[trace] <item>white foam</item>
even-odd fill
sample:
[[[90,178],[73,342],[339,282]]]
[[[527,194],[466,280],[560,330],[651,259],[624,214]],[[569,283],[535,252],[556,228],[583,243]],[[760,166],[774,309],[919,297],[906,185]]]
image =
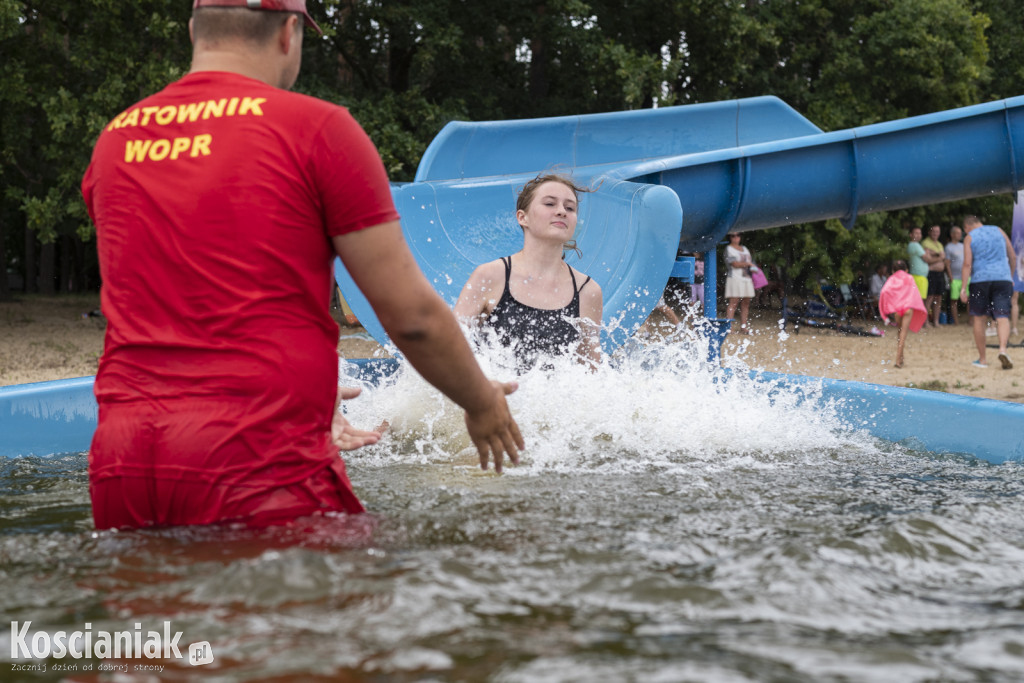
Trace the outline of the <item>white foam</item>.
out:
[[[478,360],[489,378],[518,381],[519,388],[508,401],[528,445],[520,467],[509,471],[526,475],[543,471],[591,471],[626,472],[648,468],[684,469],[698,461],[707,466],[771,467],[798,454],[830,452],[855,445],[871,447],[867,435],[850,432],[832,406],[804,398],[816,388],[804,385],[800,391],[749,378],[744,366],[733,359],[731,371],[707,362],[707,341],[700,332],[683,327],[666,338],[633,338],[595,371],[569,357],[554,358],[546,369],[534,368],[517,377],[509,350],[485,342],[476,346]],[[469,465],[476,461],[465,428],[462,411],[406,366],[383,386],[365,388],[362,396],[346,405],[347,417],[355,426],[367,428],[386,419],[392,426],[378,445],[345,455],[350,462],[404,462],[455,461]]]

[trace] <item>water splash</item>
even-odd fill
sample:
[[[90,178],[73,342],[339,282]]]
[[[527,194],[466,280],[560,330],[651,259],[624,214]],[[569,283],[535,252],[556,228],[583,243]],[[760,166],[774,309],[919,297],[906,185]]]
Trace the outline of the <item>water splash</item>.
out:
[[[516,374],[513,354],[485,334],[469,335],[486,376],[519,382],[519,389],[508,400],[528,445],[521,464],[512,475],[581,471],[624,472],[654,469],[684,472],[696,463],[716,467],[767,467],[776,461],[848,447],[873,447],[871,438],[847,428],[836,406],[807,399],[817,394],[814,385],[797,390],[751,378],[743,362],[733,359],[729,370],[707,361],[708,335],[700,329],[681,326],[668,332],[636,336],[593,371],[568,354]],[[407,367],[403,367],[381,387],[364,387],[364,395],[345,406],[349,421],[358,426],[375,425],[386,419],[392,425],[380,444],[346,456],[349,462],[445,462],[472,464],[476,460],[464,426],[462,411]]]

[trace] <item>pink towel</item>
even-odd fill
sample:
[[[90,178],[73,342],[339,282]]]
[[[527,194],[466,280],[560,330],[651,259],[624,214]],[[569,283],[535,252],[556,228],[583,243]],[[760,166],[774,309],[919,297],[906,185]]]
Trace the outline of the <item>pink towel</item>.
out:
[[[751,269],[750,273],[753,285],[755,289],[760,289],[768,284],[766,277],[761,270],[757,270]]]
[[[921,299],[920,292],[913,277],[905,271],[896,271],[886,281],[881,290],[878,304],[881,315],[885,318],[894,313],[899,314],[904,314],[909,310],[914,311],[910,326],[911,331],[918,332],[927,319],[927,312]]]

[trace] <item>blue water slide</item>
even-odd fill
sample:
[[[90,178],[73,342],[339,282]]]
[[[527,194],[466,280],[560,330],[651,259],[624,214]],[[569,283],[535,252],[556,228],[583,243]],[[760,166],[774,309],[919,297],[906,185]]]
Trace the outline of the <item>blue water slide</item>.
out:
[[[448,124],[426,150],[413,183],[391,187],[405,235],[422,269],[445,300],[453,304],[475,265],[518,251],[523,241],[514,210],[518,189],[545,169],[566,172],[596,190],[582,197],[576,238],[583,257],[569,256],[567,261],[599,282],[604,294],[603,348],[609,353],[624,342],[654,308],[673,269],[683,223],[677,190],[644,178],[608,177],[625,163],[660,158],[667,154],[696,153],[790,137],[820,134],[820,130],[776,97],[640,111],[511,121]],[[353,313],[379,343],[390,343],[371,308],[339,260],[335,262],[336,280]]]
[[[843,380],[828,379],[763,372],[752,372],[751,376],[758,380],[775,383],[789,391],[804,392],[814,400],[836,404],[837,413],[853,428],[865,430],[877,438],[903,444],[907,447],[945,453],[969,455],[995,464],[1024,461],[1024,404],[923,390]]]
[[[664,184],[679,193],[684,214],[680,245],[686,250],[709,251],[729,230],[748,231],[835,218],[851,229],[857,215],[1017,191],[1024,185],[1024,96],[1011,99],[835,132],[747,145],[734,148],[625,163],[608,175]]]
[[[1019,169],[1024,168],[1024,97],[1015,98],[826,134],[776,97],[757,98],[655,109],[524,120],[448,123],[426,150],[414,182],[395,190],[405,232],[421,264],[447,301],[454,301],[473,265],[518,249],[520,237],[513,218],[514,192],[527,179],[547,169],[563,170],[598,189],[582,202],[587,219],[578,240],[585,259],[574,264],[595,277],[606,290],[605,321],[624,315],[623,334],[606,336],[604,347],[613,350],[652,310],[671,270],[661,262],[673,259],[676,251],[711,252],[729,230],[748,231],[834,218],[851,227],[859,214],[1016,191],[1023,186]],[[338,280],[346,299],[377,341],[387,341],[364,299],[339,264]],[[673,240],[668,197],[652,188],[670,189],[682,210],[677,240]],[[615,266],[640,254],[654,267]],[[616,180],[639,184],[638,201],[622,202],[634,186],[620,186]],[[618,273],[629,279],[610,279],[606,273]],[[632,309],[619,308],[624,297]]]
[[[420,182],[518,174],[530,176],[548,168],[581,169],[582,175],[591,176],[626,163],[670,156],[696,154],[778,140],[821,134],[821,130],[776,97],[757,97],[748,99],[652,109],[521,120],[449,123],[429,145],[418,167],[415,181]]]

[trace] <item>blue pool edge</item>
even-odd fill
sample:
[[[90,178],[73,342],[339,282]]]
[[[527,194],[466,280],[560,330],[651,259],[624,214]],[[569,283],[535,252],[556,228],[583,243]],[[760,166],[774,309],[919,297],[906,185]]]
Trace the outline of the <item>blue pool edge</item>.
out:
[[[860,382],[757,371],[750,371],[750,377],[778,389],[794,391],[804,399],[833,405],[850,427],[863,430],[878,438],[933,452],[969,455],[994,464],[1024,460],[1024,404],[931,391]],[[86,451],[97,422],[97,407],[93,393],[94,376],[0,387],[0,458]],[[399,362],[394,359],[348,359],[355,376],[363,382],[376,383],[396,370]]]

